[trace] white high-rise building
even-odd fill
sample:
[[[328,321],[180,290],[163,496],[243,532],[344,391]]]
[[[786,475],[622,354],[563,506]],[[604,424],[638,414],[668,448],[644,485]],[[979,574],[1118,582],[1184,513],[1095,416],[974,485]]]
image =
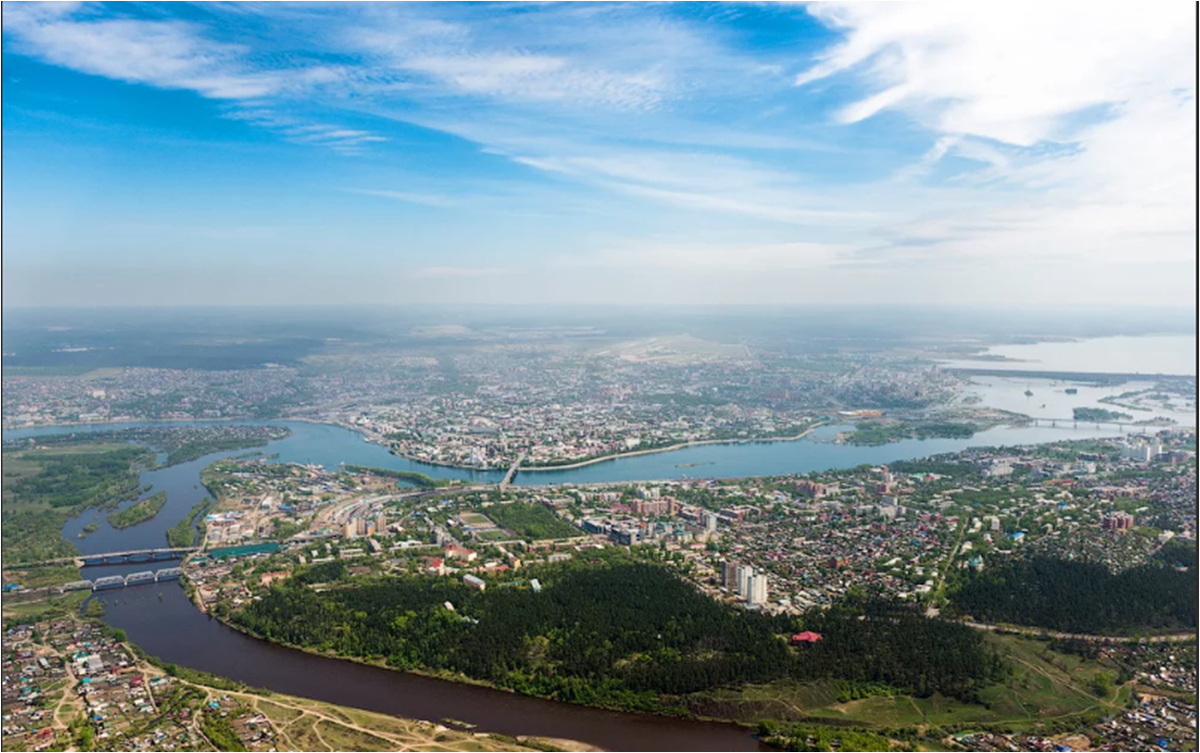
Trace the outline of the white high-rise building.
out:
[[[754,570],[752,566],[748,565],[739,565],[737,570],[738,596],[744,599],[748,599],[750,594],[751,580],[754,576]]]
[[[767,576],[761,573],[750,577],[749,583],[749,589],[746,601],[750,604],[760,605],[766,603],[768,598],[767,585]]]
[[[1147,463],[1154,459],[1162,450],[1161,439],[1154,437],[1148,441],[1143,438],[1131,439],[1122,445],[1120,457],[1142,463]]]

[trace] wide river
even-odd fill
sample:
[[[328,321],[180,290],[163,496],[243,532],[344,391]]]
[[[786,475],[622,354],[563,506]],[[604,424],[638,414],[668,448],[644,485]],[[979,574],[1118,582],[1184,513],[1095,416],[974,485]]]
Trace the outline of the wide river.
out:
[[[575,739],[610,750],[759,750],[761,745],[743,728],[732,725],[606,711],[543,700],[310,655],[247,637],[200,613],[176,584],[155,584],[105,592],[107,623],[126,630],[132,641],[165,660],[280,692],[432,722],[450,718],[476,725],[482,731]],[[830,443],[839,427],[822,427],[805,439],[792,442],[707,445],[628,458],[567,470],[518,474],[517,484],[551,484],[787,474],[892,462],[978,446],[1015,445],[1117,434],[1117,428],[1073,427],[996,428],[969,439],[909,440],[877,447],[859,447]],[[87,513],[64,526],[64,538],[89,553],[165,546],[165,530],[180,520],[206,494],[199,484],[199,471],[215,460],[245,451],[214,453],[194,461],[143,473],[141,483],[168,494],[167,504],[153,520],[120,531],[110,528],[101,513]],[[346,463],[419,471],[435,477],[499,481],[501,472],[473,472],[430,466],[403,459],[341,427],[303,422],[282,422],[293,432],[287,438],[271,442],[262,452],[282,462],[316,463],[329,468]],[[21,429],[2,432],[5,439],[70,432],[88,432],[155,423]],[[87,578],[148,569],[147,564],[86,568]],[[81,540],[78,535],[89,522],[99,527]]]

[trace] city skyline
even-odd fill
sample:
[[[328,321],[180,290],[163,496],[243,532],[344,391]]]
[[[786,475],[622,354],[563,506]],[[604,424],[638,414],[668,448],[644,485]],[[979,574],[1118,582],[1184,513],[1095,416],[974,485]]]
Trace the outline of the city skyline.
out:
[[[1106,303],[1194,306],[1195,297],[1195,13],[1176,8],[1007,7],[1003,13],[951,6],[865,5],[94,5],[6,4],[3,13],[5,305],[468,303]]]

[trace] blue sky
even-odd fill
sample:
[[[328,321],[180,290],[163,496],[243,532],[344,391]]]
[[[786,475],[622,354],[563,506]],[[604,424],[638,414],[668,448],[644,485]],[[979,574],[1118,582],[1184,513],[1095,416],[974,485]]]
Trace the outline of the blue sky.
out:
[[[936,302],[1012,304],[1110,302],[1195,305],[1195,43],[1192,7],[1183,4],[1089,12],[1085,6],[1007,6],[1002,14],[974,4],[295,4],[7,4],[3,5],[3,289],[5,305],[496,302],[673,303]]]

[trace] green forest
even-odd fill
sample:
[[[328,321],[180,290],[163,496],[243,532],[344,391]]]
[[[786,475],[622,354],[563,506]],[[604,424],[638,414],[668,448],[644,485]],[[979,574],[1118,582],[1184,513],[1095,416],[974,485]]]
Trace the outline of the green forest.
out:
[[[112,528],[121,529],[127,528],[153,518],[167,502],[167,493],[160,491],[125,508],[116,512],[111,513],[106,517]]]
[[[860,424],[858,428],[847,436],[845,441],[849,444],[874,446],[909,438],[925,439],[932,438],[971,438],[979,428],[972,423],[922,422],[920,423],[873,424]]]
[[[1197,625],[1196,568],[1183,571],[1156,563],[1144,565],[1115,574],[1099,564],[1039,557],[1034,559],[1013,561],[969,575],[949,599],[959,614],[969,615],[977,621],[1027,625],[1067,632],[1098,634],[1133,634],[1144,631],[1194,629]]]
[[[191,508],[185,517],[167,531],[167,537],[168,545],[172,547],[190,547],[195,545],[202,531],[203,522],[198,520],[213,501],[206,497]]]
[[[526,540],[534,540],[564,538],[582,535],[580,530],[559,518],[550,510],[542,505],[515,503],[494,505],[486,509],[486,515],[500,527],[510,530],[519,538]]]
[[[340,578],[344,569],[323,565],[274,588],[230,618],[238,626],[265,639],[384,662],[393,667],[455,673],[523,693],[579,703],[648,711],[686,713],[678,696],[719,687],[785,679],[843,678],[851,681],[883,683],[904,692],[945,695],[973,701],[981,684],[1004,673],[1003,661],[985,649],[980,634],[959,624],[923,618],[911,610],[883,603],[851,603],[805,621],[804,627],[823,632],[823,641],[795,650],[786,639],[800,624],[797,619],[741,610],[715,602],[663,567],[617,560],[609,564],[544,567],[535,572],[544,588],[535,594],[520,581],[494,582],[481,594],[450,578],[395,578],[349,583],[317,593],[304,584]]]
[[[1133,416],[1129,414],[1121,412],[1098,408],[1084,407],[1077,407],[1073,409],[1073,416],[1075,420],[1082,421],[1095,421],[1099,422],[1108,421],[1132,420]]]
[[[3,453],[4,481],[3,485],[2,542],[6,565],[70,556],[77,553],[74,547],[62,539],[61,530],[68,519],[90,508],[106,508],[137,495],[139,490],[139,467],[153,463],[153,453],[145,448],[104,442],[78,442],[44,449],[39,446],[5,447]]]
[[[760,738],[773,747],[788,751],[880,751],[903,750],[905,747],[895,747],[888,737],[874,730],[821,724],[806,724],[802,723],[782,724],[764,722],[759,725],[757,732]]]
[[[155,426],[114,429],[91,432],[88,442],[135,443],[149,446],[166,455],[162,467],[190,461],[211,453],[266,446],[270,440],[287,437],[291,433],[286,427],[211,424],[199,426]],[[75,435],[64,433],[38,437],[38,445],[52,447],[73,445],[80,442]]]

